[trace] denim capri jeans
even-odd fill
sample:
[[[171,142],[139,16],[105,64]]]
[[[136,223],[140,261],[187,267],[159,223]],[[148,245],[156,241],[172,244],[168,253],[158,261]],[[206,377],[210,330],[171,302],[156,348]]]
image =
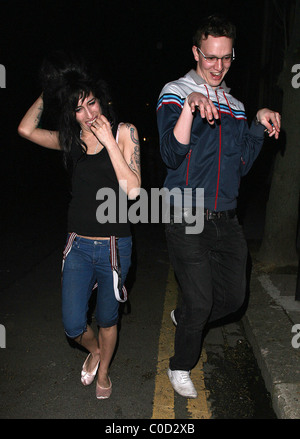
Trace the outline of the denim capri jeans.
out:
[[[64,262],[62,276],[62,311],[63,325],[67,336],[71,338],[76,338],[86,331],[87,327],[87,315],[89,302],[96,281],[98,285],[97,292],[97,301],[95,315],[98,326],[103,327],[110,327],[116,325],[118,321],[119,302],[116,298],[113,286],[113,274],[110,259],[110,240],[93,240],[76,236],[72,244],[72,246]],[[118,238],[119,262],[121,270],[121,280],[123,286],[131,263],[132,239],[130,235],[129,237]]]

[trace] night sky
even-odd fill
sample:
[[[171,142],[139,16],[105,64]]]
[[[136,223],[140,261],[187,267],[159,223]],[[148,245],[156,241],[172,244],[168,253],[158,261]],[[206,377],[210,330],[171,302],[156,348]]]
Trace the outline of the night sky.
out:
[[[140,110],[139,105],[143,102],[155,103],[160,90],[165,83],[186,73],[194,64],[191,49],[192,37],[202,16],[216,12],[226,13],[236,23],[238,35],[236,46],[237,63],[232,67],[233,75],[245,67],[251,68],[244,53],[250,50],[259,53],[259,45],[263,13],[262,2],[254,1],[184,1],[180,0],[124,1],[103,0],[79,1],[27,1],[1,0],[1,44],[0,61],[7,69],[7,86],[9,93],[18,93],[25,88],[30,100],[30,93],[39,92],[37,81],[37,72],[44,56],[54,49],[77,50],[92,59],[101,76],[108,81],[121,108],[122,115],[135,119]],[[241,88],[245,79],[246,73],[238,82],[236,89]]]
[[[41,92],[38,80],[38,71],[44,56],[54,49],[77,50],[91,60],[102,78],[106,79],[112,90],[113,98],[120,120],[134,123],[138,128],[140,139],[148,139],[141,142],[142,156],[149,163],[144,176],[149,176],[151,160],[159,160],[155,108],[159,93],[164,84],[183,75],[195,65],[191,49],[193,36],[201,16],[218,12],[225,13],[237,24],[237,41],[235,45],[236,58],[225,80],[235,96],[244,102],[248,113],[252,116],[256,109],[259,69],[256,63],[260,56],[260,42],[262,33],[263,11],[262,1],[191,1],[187,0],[117,1],[110,0],[70,1],[28,1],[0,0],[0,30],[1,34],[0,63],[6,67],[6,88],[0,89],[1,101],[0,143],[2,157],[1,170],[1,182],[4,201],[9,206],[33,192],[55,186],[63,173],[57,152],[42,150],[17,136],[17,126],[25,112]]]

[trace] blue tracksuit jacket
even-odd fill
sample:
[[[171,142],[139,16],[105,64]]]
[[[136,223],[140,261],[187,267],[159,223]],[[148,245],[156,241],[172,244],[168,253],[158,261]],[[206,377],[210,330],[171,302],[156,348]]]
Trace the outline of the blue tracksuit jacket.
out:
[[[264,138],[264,126],[253,123],[249,129],[243,104],[231,95],[224,82],[215,90],[207,84],[203,80],[193,69],[192,70],[183,77],[165,85],[160,94],[157,106],[157,116],[161,156],[167,167],[167,175],[164,186],[170,190],[174,188],[192,188],[195,193],[195,188],[204,188],[204,206],[210,210],[221,211],[235,208],[241,177],[247,173],[260,152]],[[200,92],[211,99],[218,110],[220,123],[217,122],[212,126],[197,113],[193,122],[190,143],[186,145],[179,143],[173,134],[173,130],[181,112],[186,97],[193,92]]]

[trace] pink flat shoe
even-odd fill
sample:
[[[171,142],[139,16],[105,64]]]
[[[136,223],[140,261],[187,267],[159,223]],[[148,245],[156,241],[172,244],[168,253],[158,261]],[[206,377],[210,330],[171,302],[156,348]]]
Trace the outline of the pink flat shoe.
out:
[[[112,390],[112,384],[110,378],[109,379],[110,385],[108,388],[104,388],[99,385],[97,381],[96,390],[96,398],[99,399],[107,399],[111,396]]]
[[[86,369],[86,365],[88,361],[89,357],[93,354],[90,353],[87,357],[83,365],[81,373],[81,381],[83,385],[90,385],[93,381],[97,372],[99,366],[100,360],[98,361],[96,366],[92,372],[87,372]]]

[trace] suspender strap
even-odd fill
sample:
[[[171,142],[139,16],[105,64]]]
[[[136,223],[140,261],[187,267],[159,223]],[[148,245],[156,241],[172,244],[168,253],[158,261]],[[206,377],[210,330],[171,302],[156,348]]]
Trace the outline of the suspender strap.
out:
[[[110,259],[113,276],[113,284],[115,296],[118,301],[123,302],[127,301],[127,291],[125,285],[122,286],[121,272],[120,259],[119,257],[118,242],[117,238],[114,236],[110,236]]]
[[[121,271],[118,244],[118,239],[114,236],[110,236],[110,260],[113,277],[113,284],[114,292],[116,299],[120,302],[125,302],[127,299],[127,291],[125,285],[122,286]],[[70,233],[68,240],[63,253],[62,270],[63,271],[65,260],[70,251],[71,251],[73,242],[77,235],[76,233]],[[93,290],[98,287],[98,283],[96,282],[93,287]]]
[[[77,235],[76,233],[71,233],[69,236],[68,240],[63,253],[62,270],[63,271],[65,260],[70,251],[71,251],[73,242]]]

